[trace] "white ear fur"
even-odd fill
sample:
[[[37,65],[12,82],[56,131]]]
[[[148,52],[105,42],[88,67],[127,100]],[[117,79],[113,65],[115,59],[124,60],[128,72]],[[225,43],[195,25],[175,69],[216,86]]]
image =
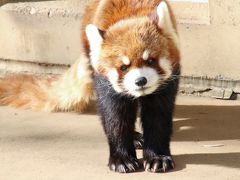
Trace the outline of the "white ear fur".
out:
[[[100,33],[98,28],[94,25],[92,24],[90,24],[86,26],[86,34],[89,42],[90,48],[90,52],[91,64],[96,71],[97,67],[97,66],[99,58],[101,47],[103,40],[103,39]]]
[[[175,29],[174,29],[172,21],[170,15],[169,9],[167,3],[165,1],[161,1],[157,8],[158,22],[159,27],[163,29],[163,31],[169,35],[174,41],[177,47],[179,47],[179,39]]]

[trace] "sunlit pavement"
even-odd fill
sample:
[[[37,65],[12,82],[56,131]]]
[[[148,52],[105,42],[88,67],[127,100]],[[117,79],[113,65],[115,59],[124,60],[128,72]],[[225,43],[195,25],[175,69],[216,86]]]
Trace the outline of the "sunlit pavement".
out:
[[[177,102],[174,123],[174,133],[171,148],[176,164],[175,170],[168,173],[160,174],[154,174],[142,171],[135,173],[123,175],[109,171],[107,166],[108,152],[108,148],[101,124],[95,111],[91,110],[87,113],[83,115],[75,113],[51,113],[34,112],[23,110],[18,110],[8,107],[0,107],[0,180],[90,180],[106,180],[125,179],[138,180],[165,179],[170,180],[175,179],[190,180],[238,180],[240,177],[240,101],[224,101],[208,99],[204,98],[180,97]],[[142,157],[141,151],[138,151],[138,158]]]

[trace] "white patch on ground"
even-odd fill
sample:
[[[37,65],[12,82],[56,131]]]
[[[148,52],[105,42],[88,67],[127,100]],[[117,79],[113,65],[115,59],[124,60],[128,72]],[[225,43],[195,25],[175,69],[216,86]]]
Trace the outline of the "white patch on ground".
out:
[[[123,64],[128,65],[130,65],[130,60],[127,56],[123,56],[122,60]]]
[[[168,79],[171,75],[172,71],[172,68],[170,60],[169,60],[166,58],[160,58],[159,61],[159,65],[165,72],[164,79]]]
[[[147,67],[143,67],[141,68],[137,68],[129,71],[124,77],[123,83],[124,87],[128,92],[130,94],[137,97],[142,96],[153,93],[159,86],[159,81],[161,77],[160,76],[155,69]],[[147,83],[144,87],[143,85],[143,89],[135,84],[135,81],[141,77],[145,77],[147,79]]]
[[[148,50],[145,50],[142,57],[144,61],[145,59],[145,61],[148,60],[150,53]]]

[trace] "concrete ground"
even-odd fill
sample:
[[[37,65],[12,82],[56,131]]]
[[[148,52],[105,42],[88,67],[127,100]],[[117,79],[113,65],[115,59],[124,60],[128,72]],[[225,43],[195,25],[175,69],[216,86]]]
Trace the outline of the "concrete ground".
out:
[[[7,107],[0,107],[0,180],[84,180],[101,179],[106,180],[129,179],[134,180],[149,179],[163,179],[172,180],[177,179],[190,180],[240,180],[240,101],[225,101],[184,97],[178,99],[174,122],[174,135],[172,143],[172,153],[176,162],[176,169],[171,172],[163,174],[154,174],[146,172],[140,172],[124,175],[110,172],[107,167],[108,149],[105,137],[98,117],[94,111],[81,115],[74,113],[41,113],[15,109]],[[141,158],[141,151],[138,151],[138,157]]]

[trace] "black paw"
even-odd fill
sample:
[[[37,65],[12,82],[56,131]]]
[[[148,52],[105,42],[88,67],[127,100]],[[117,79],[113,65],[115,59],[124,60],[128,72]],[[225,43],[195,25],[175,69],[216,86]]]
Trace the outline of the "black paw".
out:
[[[174,168],[174,162],[171,156],[167,156],[161,155],[156,157],[150,158],[148,158],[148,159],[144,161],[144,167],[146,171],[157,173],[158,172],[166,172]]]
[[[134,134],[134,145],[136,149],[142,149],[143,147],[144,140],[143,139],[143,135],[141,134],[142,133],[136,132]]]
[[[109,166],[110,170],[121,173],[125,173],[134,172],[140,169],[141,167],[141,165],[136,158],[130,157],[117,157],[113,158],[114,157],[110,158],[108,166]]]

